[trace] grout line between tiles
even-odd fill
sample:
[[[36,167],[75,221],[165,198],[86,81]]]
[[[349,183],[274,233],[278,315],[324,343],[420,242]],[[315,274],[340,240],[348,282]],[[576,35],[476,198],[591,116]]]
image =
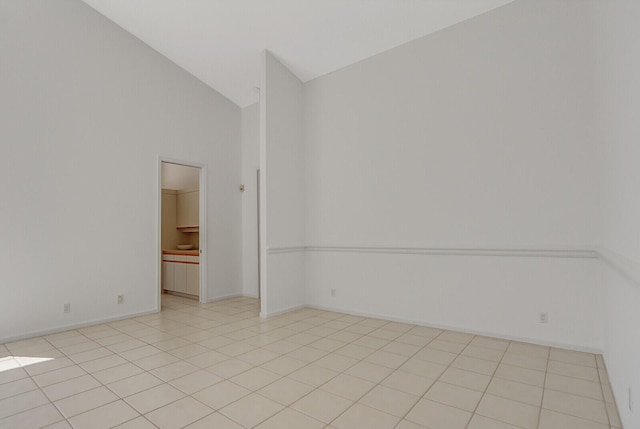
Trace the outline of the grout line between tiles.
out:
[[[483,399],[487,393],[487,391],[492,383],[496,373],[506,354],[512,342],[509,340],[507,346],[503,352],[501,357],[496,366],[484,390],[473,411],[469,420],[465,426],[465,429],[468,427],[471,421],[476,414],[478,408]],[[498,421],[500,420],[494,419]]]
[[[304,360],[304,365],[284,375],[276,373],[276,379],[257,389],[249,388],[250,392],[225,406],[228,406],[253,393],[274,401],[258,391],[298,371],[313,365],[335,372],[333,376],[319,385],[309,385],[313,389],[288,405],[278,404],[284,407],[274,415],[288,409],[300,412],[290,406],[329,383],[336,377],[347,372],[354,366],[364,362],[387,368],[390,372],[385,377],[373,383],[372,387],[355,399],[345,398],[339,394],[335,396],[351,401],[349,407],[332,419],[329,424],[334,422],[348,411],[357,403],[368,406],[359,401],[398,371],[413,374],[399,369],[413,358],[436,364],[440,364],[436,359],[428,360],[416,356],[423,350],[430,349],[446,352],[446,344],[462,344],[443,337],[446,332],[457,332],[442,329],[432,338],[423,337],[426,342],[414,341],[407,337],[405,342],[398,339],[408,334],[422,336],[417,334],[411,334],[414,325],[409,324],[395,326],[396,322],[367,317],[355,317],[330,311],[303,309],[284,314],[265,321],[257,318],[255,301],[246,303],[244,298],[227,300],[226,304],[215,303],[201,304],[173,298],[165,299],[166,303],[162,307],[162,313],[137,317],[69,331],[84,337],[85,341],[68,340],[70,344],[57,347],[52,343],[66,344],[65,337],[44,336],[40,338],[73,363],[69,367],[76,365],[98,383],[98,387],[105,387],[117,396],[116,400],[83,412],[85,413],[119,400],[126,401],[94,376],[95,373],[115,368],[120,365],[131,364],[142,371],[137,374],[108,382],[110,384],[145,373],[158,378],[151,372],[179,362],[187,363],[197,368],[188,374],[181,375],[178,379],[198,371],[206,371],[220,378],[218,382],[190,394],[180,391],[183,397],[143,414],[139,413],[132,420],[142,416],[147,421],[147,414],[188,397],[197,401],[213,411],[199,420],[220,411],[194,398],[193,395],[223,381],[228,381],[237,385],[232,379],[256,368],[270,371],[262,366],[282,357],[290,357],[291,353],[304,348],[317,350],[322,356]],[[211,351],[219,352],[220,347],[210,347],[202,346],[205,350],[184,358],[171,352],[192,345],[197,345],[201,342],[183,338],[180,331],[195,334],[208,332],[212,334],[211,338],[224,338],[230,340],[232,344],[242,344],[251,346],[252,350],[232,356],[224,354],[226,358],[222,362],[233,359],[245,362],[248,368],[231,375],[221,375],[209,370],[210,366],[205,368],[189,363],[189,359]],[[402,417],[393,415],[394,418],[400,418],[398,426],[438,382],[452,384],[440,380],[444,373],[451,368],[460,356],[496,363],[496,361],[482,357],[463,354],[473,346],[491,350],[497,350],[484,344],[474,344],[474,340],[480,336],[472,335],[459,352],[454,352],[455,356],[435,379],[426,391],[419,395],[417,400]],[[271,351],[265,347],[281,341],[287,341],[286,332],[279,329],[287,329],[296,335],[305,333],[319,337],[307,344],[293,343],[296,347],[283,353]],[[187,343],[167,350],[157,348],[157,353],[136,359],[122,357],[122,353],[149,346],[154,348],[157,343],[174,340],[181,337]],[[489,382],[485,386],[466,426],[470,425],[471,421],[494,379],[501,378],[496,376],[498,370],[503,363],[512,341],[506,341],[507,346],[504,350],[491,375],[479,373],[489,377]],[[135,362],[162,353],[173,356],[177,361],[146,370]],[[126,362],[91,372],[85,371],[82,365],[111,356],[118,356]],[[399,365],[385,362],[385,366],[367,359],[381,350],[404,359]],[[346,367],[328,365],[327,367],[316,364],[320,360],[332,355],[355,359],[355,362]],[[94,358],[78,364],[71,356],[101,348],[108,351],[110,355]],[[372,351],[362,358],[356,358],[339,352],[346,347],[354,344]],[[257,359],[258,365],[240,358],[245,354],[263,350],[273,353],[268,360]],[[551,348],[547,348],[546,362],[541,401],[538,412],[538,425],[539,427],[551,356]],[[90,340],[97,348],[72,354],[61,350]],[[116,352],[110,348],[118,349],[118,345],[134,340],[143,343],[138,346]],[[391,344],[401,344],[417,348],[410,354],[406,354],[407,349],[400,348],[383,350]],[[596,362],[602,397],[610,424],[611,417],[604,401],[604,387],[601,373]],[[59,411],[55,404],[35,381],[30,373],[25,370],[26,375],[46,397],[48,402]],[[348,333],[355,338],[345,342],[344,337],[337,339],[333,336],[340,333]],[[367,336],[373,340],[365,346],[355,343]],[[259,341],[259,337],[264,335],[276,339],[264,344]],[[326,326],[332,322],[340,322],[346,324],[338,328]],[[438,348],[430,347],[436,340],[443,341]],[[333,343],[325,340],[336,341],[341,345],[337,348],[330,347]],[[162,384],[174,387],[171,382],[161,379]],[[153,386],[134,394],[145,392],[158,386]],[[107,345],[103,345],[116,340],[122,334],[121,340]],[[566,362],[559,360],[563,363],[582,366],[573,362]],[[524,366],[514,365],[518,368],[533,369]],[[58,401],[74,396],[59,397]],[[53,385],[71,380],[64,379]],[[50,371],[61,370],[68,367],[62,367]],[[274,331],[279,331],[277,335],[270,335]],[[461,371],[477,372],[460,368]],[[446,404],[457,409],[464,409]],[[273,417],[269,416],[263,422]],[[326,313],[327,317],[321,317]]]
[[[542,395],[540,403],[540,406],[538,414],[538,419],[537,428],[540,429],[541,419],[544,401],[544,398],[546,390],[548,372],[551,353],[550,349],[547,355],[547,360],[544,374],[544,380],[542,388]]]

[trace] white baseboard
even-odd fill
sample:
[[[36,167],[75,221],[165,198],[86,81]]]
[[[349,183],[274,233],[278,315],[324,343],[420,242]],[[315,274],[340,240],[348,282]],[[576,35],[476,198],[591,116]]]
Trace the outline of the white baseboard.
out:
[[[53,334],[70,330],[78,329],[111,322],[154,314],[159,312],[159,310],[155,309],[136,313],[132,313],[99,319],[95,319],[88,321],[69,324],[43,330],[33,331],[15,336],[4,338],[0,338],[0,344],[2,344],[16,341]]]
[[[381,319],[396,322],[441,329],[449,330],[471,334],[492,337],[511,341],[515,341],[529,343],[544,346],[559,348],[596,354],[602,354],[602,350],[570,344],[560,343],[524,337],[514,336],[497,333],[471,329],[461,327],[408,319],[400,318],[387,315],[363,312],[352,311],[347,309],[316,305],[308,305],[304,307],[322,310],[342,313],[350,315]]]
[[[197,301],[199,301],[199,297],[198,297],[194,295],[184,293],[175,291],[169,291],[163,290],[163,294],[167,295],[176,296],[180,297]]]
[[[207,304],[208,303],[229,299],[243,296],[242,294],[236,293],[237,294],[232,294],[214,297],[207,300]]]
[[[296,306],[281,310],[274,312],[269,313],[265,315],[263,312],[260,312],[260,317],[263,318],[268,318],[276,316],[287,313],[307,307],[307,305],[299,305],[297,306]]]
[[[49,335],[69,330],[78,329],[100,324],[106,323],[158,313],[160,309],[154,309],[141,312],[132,313],[110,317],[63,325],[49,329],[32,331],[15,336],[0,338],[0,344],[23,340],[41,336]],[[232,294],[211,298],[206,302],[212,302],[239,297],[245,296],[241,294]],[[191,298],[190,296],[186,296],[184,297]],[[175,294],[177,296],[181,295]]]

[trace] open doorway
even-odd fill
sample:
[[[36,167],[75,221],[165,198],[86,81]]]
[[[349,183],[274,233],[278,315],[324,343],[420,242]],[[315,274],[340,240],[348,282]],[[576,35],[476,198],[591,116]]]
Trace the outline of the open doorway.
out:
[[[204,260],[206,216],[205,211],[206,206],[204,186],[204,166],[178,161],[160,160],[159,169],[160,182],[159,235],[160,272],[158,292],[159,296],[159,308],[162,308],[162,297],[172,295],[207,302],[207,292],[205,276],[206,272]]]

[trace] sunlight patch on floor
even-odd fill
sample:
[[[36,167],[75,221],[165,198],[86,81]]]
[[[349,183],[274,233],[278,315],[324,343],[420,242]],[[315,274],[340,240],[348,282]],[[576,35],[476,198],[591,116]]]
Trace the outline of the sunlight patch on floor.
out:
[[[2,372],[18,368],[41,363],[53,360],[55,359],[51,357],[43,357],[21,356],[8,356],[0,359],[0,372]]]

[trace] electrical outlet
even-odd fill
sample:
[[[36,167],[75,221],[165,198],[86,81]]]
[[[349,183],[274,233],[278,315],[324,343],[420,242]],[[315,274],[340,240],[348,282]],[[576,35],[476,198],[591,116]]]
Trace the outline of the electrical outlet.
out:
[[[117,304],[123,304],[124,302],[124,295],[118,295],[117,298]]]
[[[64,306],[64,313],[70,313],[71,309],[71,307],[70,303],[65,303]]]
[[[634,410],[634,401],[632,389],[630,386],[628,389],[628,405],[629,409],[633,414]]]
[[[544,312],[540,312],[542,313],[539,313],[539,322],[544,324],[548,323],[548,313]]]
[[[331,296],[336,296],[336,289],[331,289]]]

